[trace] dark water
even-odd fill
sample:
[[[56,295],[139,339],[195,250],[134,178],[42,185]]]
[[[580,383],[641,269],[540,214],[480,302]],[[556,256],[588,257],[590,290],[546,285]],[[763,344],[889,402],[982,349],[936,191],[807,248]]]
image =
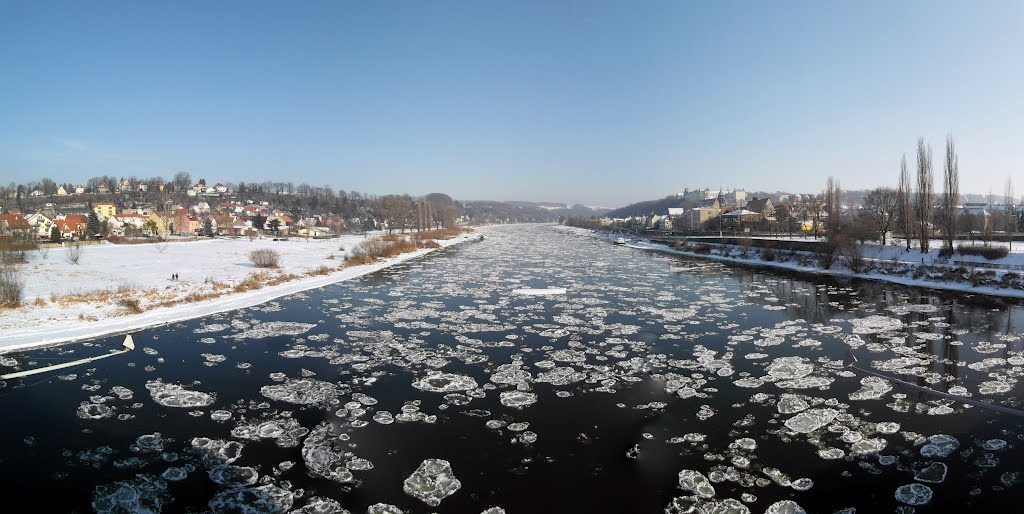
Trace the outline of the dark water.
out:
[[[1024,419],[941,400],[842,368],[841,358],[852,348],[862,366],[926,386],[1018,409],[1024,365],[1021,308],[1015,303],[872,283],[813,283],[801,278],[622,248],[547,226],[490,228],[488,240],[459,247],[361,279],[295,295],[272,303],[139,333],[137,351],[53,376],[10,381],[0,391],[4,427],[0,455],[1,512],[83,512],[144,507],[165,512],[282,512],[330,500],[355,513],[382,502],[410,512],[477,512],[496,506],[512,512],[661,512],[680,496],[676,509],[693,504],[714,512],[762,512],[787,499],[812,513],[854,508],[859,512],[912,511],[895,497],[898,487],[918,483],[934,494],[919,512],[1017,511],[1024,498]],[[403,483],[427,459],[446,459],[460,485],[435,508],[403,491]],[[121,344],[119,336],[87,343],[6,355],[22,369],[104,352]],[[708,476],[714,495],[680,489],[681,470]],[[514,289],[567,287],[565,296],[524,296]],[[946,476],[921,474],[932,462],[946,465]],[[449,380],[420,381],[433,372],[453,374]],[[417,389],[414,385],[448,386],[448,393]]]

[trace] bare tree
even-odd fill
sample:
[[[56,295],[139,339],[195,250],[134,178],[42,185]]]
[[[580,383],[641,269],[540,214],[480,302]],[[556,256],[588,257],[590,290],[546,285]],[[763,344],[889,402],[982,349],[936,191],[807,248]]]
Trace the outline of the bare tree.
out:
[[[841,190],[838,181],[831,176],[828,176],[825,195],[825,209],[828,237],[832,238],[836,237],[840,225],[841,209]]]
[[[1006,227],[1007,241],[1009,246],[1009,250],[1012,251],[1012,239],[1016,228],[1014,202],[1014,194],[1012,180],[1011,178],[1007,178],[1004,191],[1005,193],[1006,217]]]
[[[81,247],[79,243],[73,243],[65,247],[66,257],[69,263],[76,265],[78,264],[81,254]]]
[[[899,213],[903,234],[906,240],[906,248],[908,252],[911,248],[915,223],[914,220],[914,212],[912,202],[911,185],[905,153],[901,159],[898,191],[899,199]]]
[[[180,171],[175,174],[172,181],[175,193],[183,193],[192,186],[192,179],[190,173],[184,171]]]
[[[825,212],[824,205],[820,198],[817,196],[811,196],[806,202],[805,207],[807,212],[810,216],[812,221],[812,228],[815,239],[818,237],[818,231],[821,224],[821,220]]]
[[[943,195],[941,223],[945,239],[947,251],[952,255],[957,229],[957,223],[959,199],[959,184],[958,159],[951,134],[946,141],[946,162],[944,170],[944,191]]]
[[[886,234],[892,229],[892,225],[900,206],[900,193],[893,189],[888,187],[879,187],[869,192],[864,199],[864,206],[867,211],[867,215],[872,224],[872,228],[878,233],[882,244],[886,245]]]
[[[926,254],[929,250],[930,224],[934,207],[934,200],[932,154],[930,146],[926,145],[923,138],[918,138],[917,161],[918,166],[917,181],[917,189],[915,199],[915,212],[918,223],[918,233],[920,241],[920,251]]]

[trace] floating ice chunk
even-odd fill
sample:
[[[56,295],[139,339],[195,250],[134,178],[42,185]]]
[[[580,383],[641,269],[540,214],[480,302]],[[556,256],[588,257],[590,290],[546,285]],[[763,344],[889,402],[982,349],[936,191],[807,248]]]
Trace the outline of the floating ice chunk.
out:
[[[380,424],[386,425],[394,423],[395,419],[393,415],[389,412],[385,411],[379,411],[374,414],[373,419],[376,422]]]
[[[404,514],[404,511],[396,506],[389,504],[382,503],[378,503],[370,506],[367,510],[367,514]]]
[[[505,391],[500,393],[500,400],[501,404],[507,407],[524,407],[537,402],[537,396],[535,393],[522,391]]]
[[[831,460],[840,459],[845,457],[846,453],[844,450],[836,448],[828,447],[830,448],[822,448],[818,450],[818,454],[822,459]]]
[[[998,451],[1004,449],[1007,445],[1007,441],[1000,439],[991,439],[986,441],[981,444],[982,448],[988,451]]]
[[[113,416],[115,412],[113,408],[101,403],[92,403],[85,401],[87,402],[82,402],[77,410],[77,416],[82,419],[101,419]]]
[[[586,374],[571,367],[556,367],[546,371],[537,374],[536,382],[549,383],[556,386],[560,386],[582,381],[588,378]]]
[[[812,479],[806,478],[802,478],[792,481],[790,487],[798,491],[805,491],[809,490],[813,487],[814,483]]]
[[[521,288],[513,290],[513,293],[523,295],[534,296],[557,295],[563,295],[567,293],[567,288],[547,288],[543,289],[535,288]]]
[[[191,444],[193,448],[201,451],[201,457],[204,463],[211,467],[221,464],[229,464],[235,462],[242,454],[243,445],[235,441],[227,441],[202,437],[192,438]]]
[[[302,454],[307,470],[311,475],[325,478],[342,483],[348,483],[354,481],[354,476],[348,467],[348,451],[343,440],[333,434],[333,426],[327,422],[321,422],[303,442]]]
[[[192,333],[198,334],[202,334],[219,332],[230,328],[230,325],[226,324],[210,324],[197,328]]]
[[[905,315],[913,312],[922,313],[930,313],[939,311],[939,307],[931,304],[906,304],[902,305],[892,306],[885,309],[897,315]]]
[[[161,474],[161,478],[162,478],[168,481],[179,481],[183,480],[187,478],[188,472],[184,467],[169,467]]]
[[[451,373],[446,373],[438,371],[429,371],[426,377],[413,382],[412,386],[417,389],[425,391],[443,393],[468,391],[478,387],[476,380],[468,376]]]
[[[762,386],[764,383],[764,381],[758,378],[752,377],[747,377],[745,378],[738,379],[733,382],[737,387],[748,388],[756,388]]]
[[[159,432],[140,436],[136,439],[136,444],[141,451],[146,452],[160,452],[163,450],[165,441],[161,436]]]
[[[214,467],[208,471],[209,478],[215,483],[221,485],[231,487],[238,487],[252,485],[257,482],[259,475],[253,467],[242,467],[226,464]]]
[[[767,508],[764,514],[806,514],[806,511],[797,503],[791,500],[783,500],[774,503]]]
[[[815,408],[800,413],[785,422],[785,426],[794,432],[803,433],[810,433],[829,424],[839,415],[839,411],[829,408]]]
[[[776,386],[781,388],[800,389],[821,388],[825,388],[833,382],[833,379],[829,377],[819,376],[809,376],[801,378],[781,381],[775,383]]]
[[[755,440],[751,438],[740,438],[735,441],[736,446],[744,450],[752,451],[757,448],[757,444]]]
[[[250,328],[241,333],[224,337],[238,340],[253,339],[259,339],[280,336],[295,336],[303,334],[307,332],[316,326],[315,324],[291,322],[276,322],[261,323]]]
[[[705,499],[715,496],[715,490],[706,476],[698,471],[684,469],[678,473],[678,482],[681,489],[692,492]]]
[[[213,404],[216,397],[212,394],[189,390],[177,384],[166,384],[159,380],[147,382],[145,387],[150,391],[151,396],[156,403],[166,407],[188,408],[205,407]]]
[[[895,498],[899,501],[906,504],[915,506],[928,504],[934,495],[932,489],[922,484],[913,483],[898,487],[895,492]]]
[[[491,507],[481,512],[480,514],[506,514],[506,512],[503,508],[495,506],[496,507]]]
[[[443,499],[455,493],[461,486],[461,482],[454,476],[449,462],[442,459],[425,459],[414,473],[403,482],[403,491],[407,494],[416,498],[433,507],[437,507]]]
[[[490,376],[490,381],[499,384],[510,384],[529,383],[532,379],[532,375],[527,371],[519,369],[505,369],[496,372]]]
[[[872,400],[879,399],[894,388],[889,381],[878,377],[870,376],[861,379],[862,388],[854,392],[849,395],[850,400]]]
[[[776,407],[779,413],[784,414],[794,414],[806,410],[810,405],[800,396],[793,394],[781,394]]]
[[[133,391],[125,387],[121,386],[115,386],[111,388],[111,393],[118,397],[118,399],[123,400],[129,400],[133,398]]]
[[[283,383],[264,386],[260,389],[262,395],[273,400],[303,405],[326,404],[332,404],[337,402],[337,387],[331,383],[314,379],[305,378],[301,379],[290,379]]]
[[[308,499],[305,505],[301,508],[291,511],[291,514],[350,514],[350,512],[342,507],[340,503],[335,500],[328,498],[315,496]]]
[[[887,440],[880,438],[865,438],[855,442],[851,446],[851,453],[858,455],[867,455],[877,453],[884,449],[887,444]]]
[[[872,315],[867,317],[851,319],[850,322],[853,326],[853,334],[873,334],[898,331],[902,329],[904,325],[902,321],[898,319],[879,315]]]
[[[250,440],[273,439],[278,447],[285,448],[298,446],[301,438],[310,432],[292,417],[278,417],[272,419],[239,424],[230,432],[233,437]]]
[[[891,434],[895,433],[899,431],[901,424],[894,422],[881,422],[877,423],[875,428],[877,432],[885,434]]]
[[[163,480],[152,475],[138,474],[134,480],[117,482],[95,487],[92,498],[92,507],[98,514],[111,514],[127,512],[150,512],[157,513],[161,511],[163,505],[169,498],[167,491],[167,483]]]
[[[211,420],[212,419],[215,421],[226,421],[232,418],[232,412],[227,410],[215,410],[210,413]]]
[[[814,366],[807,358],[791,356],[777,358],[767,366],[767,373],[772,377],[779,380],[790,379],[796,379],[804,377],[813,372]]]
[[[948,469],[947,465],[941,462],[932,462],[926,467],[917,472],[914,477],[917,481],[932,483],[940,483],[944,481],[946,477]]]
[[[244,489],[237,489],[225,491],[218,494],[207,504],[213,512],[266,513],[283,513],[289,511],[294,501],[294,495],[290,491],[274,485],[265,485],[257,487]]]
[[[960,447],[958,440],[949,435],[939,434],[928,437],[929,443],[921,447],[920,452],[922,456],[933,458],[942,458],[947,457]]]

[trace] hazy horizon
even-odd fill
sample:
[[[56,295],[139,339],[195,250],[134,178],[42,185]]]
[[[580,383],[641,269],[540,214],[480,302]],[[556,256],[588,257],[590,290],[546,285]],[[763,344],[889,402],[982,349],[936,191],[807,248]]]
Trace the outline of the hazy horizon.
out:
[[[959,153],[962,192],[1000,195],[1008,177],[1024,191],[1024,148],[1017,141],[1024,128],[1024,32],[1024,4],[1009,2],[724,3],[674,2],[586,2],[467,3],[218,2],[140,3],[25,2],[0,4],[0,52],[8,74],[0,119],[0,182],[50,179],[77,184],[98,175],[170,178],[179,169],[214,182],[294,181],[372,194],[445,192],[456,198],[562,202],[613,208],[698,187],[809,193],[821,190],[830,174],[849,190],[896,184],[900,156],[906,152],[910,165],[919,135],[933,146],[936,177],[940,177],[945,136],[953,134]]]

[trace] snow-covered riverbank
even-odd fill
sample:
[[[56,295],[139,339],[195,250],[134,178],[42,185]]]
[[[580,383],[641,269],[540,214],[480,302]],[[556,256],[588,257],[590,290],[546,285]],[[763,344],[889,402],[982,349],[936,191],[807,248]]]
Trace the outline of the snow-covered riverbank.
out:
[[[938,258],[936,249],[923,256],[915,250],[905,254],[898,246],[865,245],[864,257],[869,265],[864,272],[854,272],[837,261],[829,270],[821,267],[810,252],[787,252],[775,249],[775,254],[781,258],[766,261],[758,248],[743,248],[733,245],[708,244],[712,248],[707,254],[694,249],[701,242],[690,242],[688,249],[680,249],[646,240],[635,240],[628,243],[628,247],[650,250],[723,262],[786,270],[815,275],[876,280],[909,286],[1013,298],[1024,298],[1020,272],[991,269],[971,269],[970,265],[960,265],[944,263]],[[562,230],[609,241],[615,237],[603,233],[579,228],[558,226]],[[1014,251],[1007,257],[992,262],[999,264],[1018,266],[1024,264],[1024,252]],[[974,255],[964,258],[974,260],[982,267],[986,262]]]
[[[162,245],[93,245],[83,247],[78,265],[70,264],[63,249],[51,249],[47,255],[35,252],[28,255],[29,262],[19,267],[24,282],[23,307],[0,312],[0,353],[28,347],[83,340],[110,334],[132,331],[259,304],[282,296],[355,278],[430,253],[432,249],[422,249],[367,265],[341,267],[350,251],[365,238],[360,235],[347,235],[337,239],[274,241],[270,240],[220,239],[170,243]],[[268,248],[277,251],[281,257],[280,269],[258,270],[248,261],[250,251]],[[477,239],[478,235],[471,234],[437,242],[441,248]],[[238,286],[262,272],[260,281],[272,284],[244,291]],[[142,312],[131,314],[121,301],[126,298],[139,300]],[[176,272],[179,280],[170,280]]]

